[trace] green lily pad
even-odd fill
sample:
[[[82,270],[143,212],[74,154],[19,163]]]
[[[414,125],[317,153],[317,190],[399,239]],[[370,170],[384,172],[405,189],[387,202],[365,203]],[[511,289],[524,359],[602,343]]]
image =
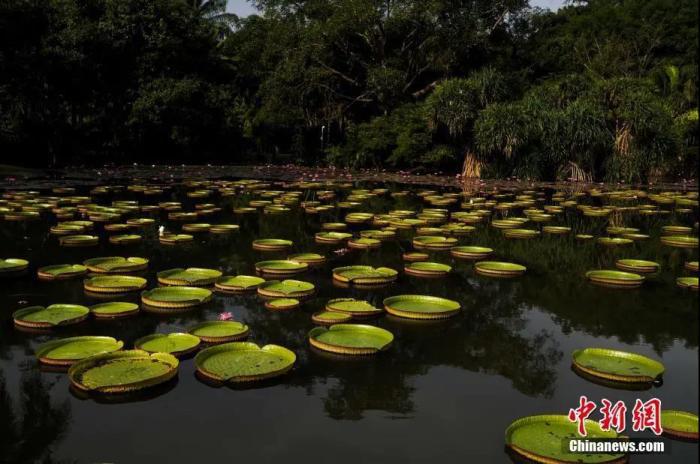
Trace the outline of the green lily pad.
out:
[[[12,316],[15,324],[19,326],[33,328],[43,328],[77,323],[88,317],[89,313],[89,309],[83,305],[65,304],[54,304],[47,307],[37,306],[33,306],[20,309],[14,312]]]
[[[690,412],[666,409],[662,410],[660,415],[661,419],[661,424],[664,434],[679,438],[694,440],[698,440],[698,416]]]
[[[638,287],[644,282],[644,277],[635,273],[612,270],[595,270],[586,272],[586,278],[592,282],[603,285],[619,287],[626,287],[633,288]]]
[[[310,266],[322,264],[326,262],[325,256],[315,253],[302,253],[300,254],[295,254],[288,257],[288,260],[300,263],[305,263]]]
[[[662,226],[662,232],[667,235],[671,235],[686,236],[692,233],[692,227],[683,226],[675,225]]]
[[[139,271],[147,268],[149,260],[145,258],[135,257],[123,257],[117,256],[115,257],[99,257],[86,260],[82,263],[92,272],[99,273],[126,273]]]
[[[620,246],[632,244],[633,240],[628,238],[612,237],[601,237],[597,239],[597,243],[604,246]]]
[[[0,274],[4,273],[17,272],[26,269],[30,263],[26,260],[17,258],[8,258],[6,259],[0,259]]]
[[[192,352],[198,348],[201,342],[200,337],[186,333],[172,333],[166,334],[158,333],[145,336],[140,338],[134,342],[135,348],[151,353],[159,352],[172,354],[174,356],[182,356]]]
[[[453,247],[458,243],[457,239],[451,237],[437,236],[419,236],[414,238],[412,242],[413,246],[417,249],[444,250],[449,249]]]
[[[621,454],[583,454],[570,452],[566,444],[569,439],[580,439],[576,423],[570,421],[567,415],[537,415],[522,418],[515,421],[506,429],[505,437],[506,445],[515,452],[533,462],[552,463],[605,463],[618,461],[625,456]],[[589,439],[611,439],[619,437],[616,431],[603,431],[598,422],[586,418],[585,424]]]
[[[487,247],[473,246],[458,246],[450,249],[451,255],[456,258],[467,259],[481,259],[485,258],[489,256],[493,253],[493,249]]]
[[[84,280],[84,287],[87,291],[99,293],[120,293],[140,290],[146,287],[147,280],[141,277],[116,275],[112,276],[98,276],[89,278]]]
[[[393,269],[384,267],[375,268],[371,266],[347,266],[333,269],[332,273],[334,279],[340,282],[361,285],[369,285],[390,283],[396,280],[398,272]]]
[[[261,251],[278,251],[285,250],[289,248],[293,245],[293,242],[289,240],[277,239],[259,239],[253,241],[252,245],[254,249]]]
[[[443,298],[425,295],[399,295],[384,299],[383,304],[387,312],[393,315],[405,318],[414,319],[440,319],[450,317],[455,315],[461,310],[461,305],[456,301]]]
[[[257,272],[264,274],[291,275],[301,273],[307,270],[309,266],[305,263],[289,260],[270,260],[256,263],[255,266]]]
[[[176,377],[179,363],[175,357],[166,353],[156,353],[150,354],[141,350],[129,350],[127,351],[119,351],[90,357],[76,363],[69,369],[68,374],[72,384],[77,388],[84,391],[93,391],[103,393],[124,393],[139,390],[157,385]]]
[[[394,337],[392,333],[384,329],[370,325],[350,324],[336,324],[329,328],[321,327],[316,327],[309,332],[309,341],[315,347],[323,350],[341,354],[360,355],[366,355],[373,354],[387,349],[393,341]]]
[[[407,252],[402,255],[402,259],[405,261],[409,262],[426,261],[429,259],[429,254],[421,252]]]
[[[660,240],[665,245],[677,248],[698,248],[698,237],[677,235],[670,235],[666,236],[662,236]]]
[[[128,302],[106,302],[91,306],[90,309],[91,313],[97,318],[103,318],[107,319],[125,317],[135,314],[139,311],[139,307],[137,304]]]
[[[165,285],[184,286],[205,286],[213,284],[218,278],[222,276],[222,272],[214,269],[198,268],[188,268],[186,269],[178,268],[162,271],[157,273],[157,278],[160,283]]]
[[[676,279],[677,285],[682,288],[687,288],[693,290],[698,290],[699,277],[681,277]]]
[[[348,314],[357,317],[367,317],[377,315],[384,311],[380,308],[376,308],[367,301],[359,300],[352,298],[340,298],[330,300],[327,302],[325,307],[327,311],[338,312]]]
[[[76,264],[60,264],[56,265],[45,266],[38,269],[37,274],[39,278],[44,280],[65,279],[81,276],[88,272],[88,268],[82,265]]]
[[[378,239],[364,237],[352,239],[347,242],[349,248],[362,249],[375,249],[380,247],[382,242]]]
[[[235,342],[215,346],[204,349],[194,357],[198,372],[211,379],[222,382],[243,382],[267,379],[284,374],[292,368],[296,360],[296,355],[291,350],[277,345],[267,345],[261,348],[254,343],[246,342]]]
[[[235,321],[206,321],[189,328],[188,333],[196,336],[208,343],[221,343],[241,340],[247,338],[249,331],[249,327],[241,322]]]
[[[168,233],[160,236],[159,239],[160,243],[168,245],[175,245],[175,244],[191,242],[195,239],[191,234],[172,234]]]
[[[503,235],[507,238],[524,239],[529,239],[534,238],[540,235],[540,232],[536,230],[519,228],[512,229],[508,229],[503,231]]]
[[[685,269],[692,272],[697,272],[700,268],[698,261],[689,261],[684,264]]]
[[[405,266],[405,272],[410,275],[431,277],[432,276],[444,276],[450,273],[452,269],[451,266],[440,263],[420,261],[422,262],[413,262]]]
[[[562,235],[567,234],[571,232],[571,228],[570,227],[560,226],[546,226],[542,228],[542,232],[554,235]]]
[[[154,308],[188,308],[205,303],[211,299],[212,293],[210,290],[198,287],[176,286],[174,287],[161,287],[143,291],[141,295],[141,299],[144,304]]]
[[[659,271],[660,266],[657,262],[652,261],[633,259],[621,259],[616,261],[616,267],[622,271],[625,271],[635,273],[653,273]]]
[[[352,234],[344,232],[327,231],[325,232],[319,232],[315,234],[315,239],[317,242],[324,243],[337,244],[349,239],[352,238]]]
[[[491,261],[482,261],[476,263],[474,266],[477,273],[481,275],[495,277],[512,277],[519,276],[525,273],[527,269],[526,267],[515,263]]]
[[[315,291],[315,286],[311,283],[303,281],[293,280],[282,280],[284,281],[273,280],[267,281],[259,286],[257,290],[258,294],[265,297],[271,297],[275,298],[279,297],[298,298],[310,295]]]
[[[109,242],[113,244],[126,244],[138,242],[142,240],[142,236],[137,234],[122,234],[109,237]]]
[[[255,290],[260,285],[265,282],[265,279],[255,276],[239,275],[237,276],[224,276],[219,278],[215,283],[215,287],[219,290],[233,292],[242,292]]]
[[[36,357],[43,363],[53,365],[70,365],[78,361],[88,357],[104,353],[108,353],[119,350],[123,347],[123,342],[117,340],[111,337],[99,336],[79,336],[50,341],[42,344],[38,346],[35,352]]]
[[[618,382],[645,383],[652,382],[661,377],[665,370],[663,364],[647,357],[633,353],[614,350],[595,348],[588,348],[574,351],[573,362],[575,367],[587,374],[604,379]]]
[[[300,301],[296,299],[290,298],[279,298],[266,301],[265,306],[267,309],[279,311],[290,310],[296,308],[300,305]]]
[[[97,236],[89,235],[67,235],[59,238],[59,243],[61,246],[72,247],[93,246],[98,244],[99,239]]]
[[[233,224],[216,224],[209,227],[209,232],[213,234],[219,234],[221,235],[231,233],[239,230],[241,226]]]
[[[348,322],[352,320],[352,315],[345,313],[333,311],[320,311],[312,315],[312,321],[318,324],[326,325],[330,325]]]

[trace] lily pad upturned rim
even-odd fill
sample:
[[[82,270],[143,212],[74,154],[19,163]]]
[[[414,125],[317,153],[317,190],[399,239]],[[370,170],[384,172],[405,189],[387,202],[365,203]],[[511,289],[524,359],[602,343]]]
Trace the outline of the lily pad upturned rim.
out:
[[[147,268],[149,261],[147,258],[135,257],[110,256],[106,257],[101,257],[91,258],[83,261],[83,265],[87,267],[91,272],[108,274],[113,273],[126,272],[126,273],[139,271]]]
[[[331,325],[342,323],[350,322],[353,318],[351,314],[334,311],[323,310],[315,313],[312,316],[312,320],[314,323],[326,326]]]
[[[252,242],[253,249],[261,251],[280,251],[285,250],[293,246],[293,242],[291,240],[281,239],[257,239]]]
[[[134,342],[134,348],[151,353],[159,352],[168,353],[176,357],[185,356],[197,350],[201,343],[201,339],[194,335],[188,333],[178,332],[171,333],[157,333],[151,334],[141,337]],[[147,349],[144,345],[150,342],[163,339],[174,340],[176,345],[173,350],[169,351]]]
[[[488,247],[474,246],[458,246],[450,249],[451,255],[456,258],[469,259],[482,259],[487,257],[493,254],[494,250]]]
[[[300,298],[312,295],[315,291],[315,286],[313,283],[291,279],[286,279],[284,280],[268,280],[257,287],[257,293],[261,296],[269,298],[287,298]],[[285,285],[295,287],[295,289],[288,291],[278,288]],[[276,289],[270,288],[272,287],[279,287]]]
[[[97,245],[99,241],[99,237],[91,235],[67,235],[59,237],[59,245],[66,247],[71,247],[92,246]]]
[[[296,361],[296,354],[292,351],[284,347],[277,345],[269,344],[262,347],[252,342],[231,342],[209,347],[199,352],[195,358],[195,364],[198,372],[208,378],[220,382],[224,382],[239,383],[257,381],[268,379],[282,375],[292,369]],[[281,359],[281,363],[279,368],[269,371],[262,371],[255,373],[243,374],[227,377],[222,376],[221,374],[205,368],[206,360],[215,355],[227,354],[231,356],[245,356],[245,352],[262,352],[269,354]]]
[[[245,323],[238,321],[209,320],[198,323],[188,329],[187,333],[196,336],[206,343],[224,343],[243,340],[247,338],[250,332],[249,328]],[[202,332],[203,329],[212,328],[210,327],[229,328],[229,330],[222,335],[208,335]]]
[[[181,286],[174,286],[170,287],[158,287],[148,290],[144,290],[141,294],[141,301],[146,305],[155,308],[169,308],[173,309],[188,308],[200,305],[209,301],[212,297],[212,292],[207,289],[199,287]],[[169,298],[164,299],[165,295]]]
[[[326,351],[338,354],[351,355],[372,355],[388,349],[393,342],[394,338],[393,334],[389,331],[376,326],[361,324],[335,324],[328,327],[315,327],[309,332],[308,337],[310,344],[316,348]],[[377,338],[378,342],[375,346],[354,346],[332,342],[327,340],[320,340],[320,337],[330,332],[348,332],[351,334],[354,332],[358,334]]]
[[[693,272],[697,272],[700,270],[700,266],[698,261],[688,261],[684,263],[684,268],[689,271]]]
[[[602,285],[616,287],[624,287],[633,288],[641,286],[645,279],[644,277],[636,273],[614,270],[592,270],[587,272],[586,273],[586,278],[591,282]]]
[[[431,235],[426,235],[424,236],[418,236],[413,238],[412,245],[417,249],[440,250],[446,250],[455,246],[458,242],[457,238]]]
[[[622,463],[628,461],[625,454],[608,455],[609,459],[601,458],[588,461],[583,460],[584,455],[572,455],[571,460],[558,454],[564,447],[558,439],[556,445],[556,450],[536,449],[529,449],[522,445],[518,445],[514,439],[515,432],[534,423],[557,424],[561,425],[567,435],[572,431],[575,438],[577,425],[569,420],[568,415],[558,414],[544,414],[524,417],[516,420],[509,425],[505,433],[506,446],[517,454],[533,462],[549,464],[558,463],[579,463],[583,462],[598,463]],[[587,418],[585,422],[590,437],[605,438],[617,438],[618,434],[614,431],[602,431],[598,422]],[[537,443],[543,443],[539,439]]]
[[[5,259],[1,259],[4,265],[0,267],[0,276],[4,273],[9,273],[18,272],[27,269],[30,261],[20,258],[7,258]],[[9,263],[9,266],[5,265]]]
[[[622,271],[626,271],[634,273],[653,273],[659,270],[660,266],[659,263],[652,261],[636,259],[620,259],[616,261],[616,267]]]
[[[397,279],[399,273],[395,270],[387,267],[378,267],[359,265],[352,265],[335,268],[332,271],[333,279],[345,283],[350,283],[356,285],[366,285],[385,284],[393,282]],[[343,274],[352,273],[358,273],[358,275],[349,277]]]
[[[667,235],[660,238],[661,243],[668,246],[679,248],[698,248],[698,237],[693,236],[679,235]]]
[[[256,276],[242,275],[237,275],[235,276],[223,276],[216,280],[214,284],[216,289],[225,292],[242,293],[255,291],[258,287],[266,281],[264,278]]]
[[[218,278],[222,277],[222,272],[216,269],[189,267],[191,268],[175,268],[157,272],[157,278],[158,282],[164,285],[181,286],[205,286],[212,285]]]
[[[84,391],[93,391],[98,393],[113,394],[127,393],[155,386],[170,380],[177,375],[179,363],[176,357],[166,353],[156,353],[150,354],[141,350],[124,350],[90,357],[73,364],[69,370],[68,375],[72,385],[78,389]],[[164,364],[168,367],[167,371],[161,374],[143,379],[139,381],[126,384],[121,384],[105,385],[93,387],[83,384],[80,379],[80,375],[94,368],[98,369],[103,365],[113,363],[124,362],[129,360],[145,360]]]
[[[461,309],[461,304],[456,301],[429,295],[406,294],[402,295],[396,295],[383,299],[383,306],[388,313],[395,316],[409,319],[432,320],[449,318],[459,313]],[[420,305],[429,304],[442,309],[427,311],[424,307],[420,306],[412,308],[398,306],[403,302],[415,302]]]
[[[195,239],[192,235],[188,234],[164,234],[159,237],[159,243],[167,245],[172,245],[180,243],[186,243],[191,242]]]
[[[348,240],[348,239],[352,238],[352,234],[350,233],[338,231],[322,231],[324,232],[319,232],[314,235],[314,240],[317,242],[333,244],[338,244]]]
[[[109,302],[100,303],[90,306],[90,311],[96,319],[112,319],[130,316],[139,312],[139,305],[131,302]],[[122,310],[117,311],[104,311],[103,308],[111,308],[118,308]]]
[[[516,263],[496,261],[481,261],[474,264],[474,268],[477,274],[494,277],[516,277],[525,273],[527,269],[525,266]]]
[[[353,298],[337,298],[326,301],[325,310],[331,312],[337,312],[347,314],[353,317],[371,317],[383,313],[384,309],[375,307],[365,300],[360,300]]]
[[[16,310],[12,315],[14,324],[21,327],[32,328],[49,328],[57,326],[70,325],[81,322],[89,316],[90,312],[87,306],[71,304],[53,304],[45,307],[36,305],[23,308]],[[31,321],[26,319],[27,317],[38,312],[45,311],[59,310],[66,309],[74,310],[75,316],[59,320],[55,322],[45,321]]]
[[[349,248],[362,249],[376,249],[381,247],[382,241],[378,239],[366,237],[361,237],[359,238],[353,238],[348,240],[347,244]]]
[[[698,287],[699,277],[680,277],[676,279],[677,285],[682,288],[685,288],[697,291]]]
[[[318,265],[322,264],[326,262],[326,257],[320,254],[316,253],[297,253],[287,257],[288,260],[300,263],[305,263],[311,266]]]
[[[80,264],[58,264],[54,265],[43,266],[37,270],[37,275],[40,280],[57,280],[68,279],[84,275],[88,272],[88,268]]]
[[[38,360],[44,364],[58,366],[67,366],[90,356],[117,351],[123,347],[124,343],[112,337],[106,336],[74,336],[50,341],[43,343],[36,348],[35,353]],[[77,358],[53,358],[49,355],[54,349],[72,343],[89,342],[96,341],[103,342],[105,346],[104,350],[99,351]]]
[[[301,302],[297,299],[293,298],[278,298],[274,299],[270,299],[265,301],[264,306],[268,309],[274,311],[285,311],[294,309],[300,306]]]
[[[676,438],[698,441],[698,430],[698,417],[696,414],[686,411],[667,409],[661,410],[661,424],[664,434]],[[674,428],[672,424],[670,427],[668,421],[674,419],[678,421],[687,423],[687,424],[691,430],[684,430],[678,427]],[[667,418],[666,421],[663,419]]]
[[[445,264],[434,262],[421,261],[407,264],[404,268],[405,272],[410,275],[420,277],[431,277],[446,276],[451,272],[452,268],[451,266]]]
[[[429,259],[429,255],[428,253],[420,252],[407,252],[402,255],[402,259],[407,262],[414,262],[425,261]]]
[[[594,377],[615,382],[628,383],[650,383],[654,382],[662,376],[665,371],[663,364],[645,356],[634,353],[617,350],[601,348],[585,348],[576,350],[572,353],[572,362],[575,368],[585,373]],[[645,375],[632,375],[620,374],[610,371],[598,370],[591,366],[584,365],[580,362],[580,358],[587,354],[591,354],[605,357],[622,358],[633,361],[646,366],[655,372],[655,376]]]
[[[268,260],[255,263],[255,268],[257,273],[272,275],[291,275],[305,272],[309,267],[308,263],[301,262],[290,260]]]
[[[96,293],[123,293],[141,290],[146,287],[147,281],[145,278],[133,276],[115,275],[104,276],[99,275],[97,276],[88,278],[83,281],[85,290]]]

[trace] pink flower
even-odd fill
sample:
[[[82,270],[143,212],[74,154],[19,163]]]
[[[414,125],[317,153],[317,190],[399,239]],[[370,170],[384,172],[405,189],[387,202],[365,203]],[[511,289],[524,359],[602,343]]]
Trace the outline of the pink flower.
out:
[[[222,312],[221,314],[220,312],[218,319],[222,321],[232,320],[233,318],[233,314],[230,312]]]

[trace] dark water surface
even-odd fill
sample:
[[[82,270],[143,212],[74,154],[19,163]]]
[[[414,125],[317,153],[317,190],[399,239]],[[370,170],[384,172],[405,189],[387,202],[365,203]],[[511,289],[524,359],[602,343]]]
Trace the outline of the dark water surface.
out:
[[[331,251],[340,247],[316,245],[312,238],[322,222],[343,221],[343,210],[318,216],[305,214],[298,206],[283,215],[233,215],[232,205],[246,205],[255,195],[191,200],[180,187],[159,197],[145,199],[133,193],[100,196],[100,205],[116,199],[140,199],[145,204],[176,200],[190,211],[196,202],[215,202],[225,211],[200,222],[241,224],[241,231],[229,236],[200,235],[193,244],[175,247],[160,245],[153,227],[140,245],[118,246],[107,243],[107,233],[97,226],[101,245],[89,248],[61,248],[47,229],[55,220],[28,223],[0,222],[0,256],[29,258],[31,268],[25,276],[2,278],[0,336],[0,458],[12,462],[112,462],[121,463],[164,462],[349,462],[511,462],[504,450],[504,430],[513,420],[526,415],[569,412],[583,393],[592,399],[625,400],[630,410],[636,398],[660,397],[664,408],[698,411],[698,294],[675,287],[686,260],[697,259],[697,253],[659,245],[660,227],[667,223],[693,225],[695,217],[688,214],[663,218],[632,217],[625,223],[653,236],[646,242],[615,250],[565,237],[546,236],[530,241],[507,241],[499,231],[484,224],[459,243],[492,246],[498,258],[527,265],[526,276],[508,281],[475,276],[471,262],[454,260],[448,253],[432,253],[431,260],[454,265],[453,275],[444,279],[420,279],[402,275],[394,285],[378,290],[341,289],[333,285],[330,270],[339,265],[366,264],[402,269],[401,252],[412,250],[409,232],[373,251],[351,251],[340,257]],[[196,379],[193,359],[182,360],[177,382],[128,402],[110,403],[76,397],[70,392],[67,374],[42,371],[32,353],[38,344],[57,337],[77,335],[109,335],[123,340],[129,349],[137,338],[156,332],[185,331],[196,322],[214,319],[227,310],[251,327],[251,340],[259,344],[275,343],[293,349],[299,358],[293,372],[273,382],[246,389],[215,388]],[[310,251],[325,253],[330,259],[328,265],[294,278],[311,281],[317,286],[317,295],[294,312],[270,313],[256,296],[215,296],[211,303],[183,315],[159,316],[146,313],[118,321],[89,321],[45,335],[26,334],[13,328],[11,313],[19,307],[57,303],[95,304],[100,301],[83,293],[82,279],[43,283],[35,278],[36,267],[52,264],[77,263],[95,256],[141,256],[149,258],[149,287],[156,286],[155,272],[175,267],[212,267],[229,275],[254,273],[254,262]],[[308,346],[307,333],[313,326],[310,318],[329,298],[354,297],[368,300],[380,308],[383,297],[406,293],[430,294],[460,301],[465,311],[447,321],[420,323],[385,316],[370,322],[394,332],[396,342],[388,352],[372,358],[346,359],[317,352]],[[617,348],[650,356],[663,362],[666,368],[663,385],[642,391],[628,391],[597,385],[576,375],[570,368],[572,350],[589,346]],[[592,286],[583,277],[588,269],[612,269],[619,257],[651,259],[662,264],[662,272],[637,290],[615,290]],[[698,444],[673,441],[666,456],[634,456],[632,462],[697,463]],[[416,197],[396,199],[387,194],[367,201],[357,211],[386,212],[392,209],[421,208],[424,204]],[[577,232],[604,234],[604,224],[568,210],[552,224],[569,224]],[[287,238],[296,244],[290,253],[263,253],[250,249],[255,238]],[[155,215],[171,231],[180,226]]]

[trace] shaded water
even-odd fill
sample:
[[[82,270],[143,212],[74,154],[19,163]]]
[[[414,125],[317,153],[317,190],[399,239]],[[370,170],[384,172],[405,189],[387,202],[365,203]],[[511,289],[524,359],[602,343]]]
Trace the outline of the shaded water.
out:
[[[693,225],[694,217],[651,218],[638,216],[625,223],[652,235],[651,240],[618,250],[565,237],[545,236],[532,241],[506,241],[500,232],[482,223],[473,235],[460,238],[460,243],[494,247],[497,258],[527,265],[527,275],[510,281],[475,276],[471,262],[455,260],[446,252],[431,254],[431,260],[454,265],[454,273],[446,279],[422,279],[401,275],[398,282],[381,290],[340,289],[332,283],[330,269],[341,265],[366,264],[402,269],[401,253],[412,249],[407,231],[375,251],[351,251],[341,257],[331,251],[339,247],[314,244],[313,235],[323,222],[342,221],[343,212],[311,216],[296,208],[284,215],[233,215],[232,205],[246,205],[253,195],[192,201],[181,188],[146,202],[181,200],[186,210],[198,202],[216,201],[225,211],[203,222],[240,224],[241,231],[230,236],[198,235],[194,244],[173,247],[160,245],[153,227],[139,245],[111,246],[100,226],[96,229],[102,239],[98,248],[60,248],[45,222],[20,223],[0,222],[0,257],[27,257],[32,264],[27,275],[2,279],[0,337],[0,458],[11,462],[33,462],[47,456],[49,462],[219,462],[242,459],[335,462],[511,462],[504,450],[504,430],[514,420],[524,415],[567,412],[583,393],[591,399],[625,400],[630,408],[636,398],[660,397],[663,407],[698,412],[698,294],[676,288],[675,278],[686,273],[682,265],[698,253],[664,247],[658,241],[661,224]],[[146,396],[115,404],[79,398],[70,392],[67,375],[40,370],[32,351],[40,343],[62,335],[111,335],[131,346],[137,338],[155,332],[184,331],[196,322],[213,319],[226,310],[251,327],[251,342],[280,344],[297,352],[296,369],[277,381],[245,389],[215,388],[195,378],[193,359],[182,360],[177,381]],[[175,267],[212,267],[229,275],[254,273],[254,262],[312,250],[328,255],[330,263],[295,278],[315,283],[318,294],[294,312],[270,313],[256,296],[217,296],[205,306],[182,315],[160,316],[144,313],[119,321],[89,321],[45,335],[30,335],[13,329],[11,312],[20,307],[56,303],[94,304],[100,301],[84,294],[81,279],[43,283],[34,278],[37,266],[79,262],[94,256],[141,256],[149,258],[149,286],[156,285],[155,272]],[[388,352],[372,358],[352,359],[336,357],[310,349],[306,337],[313,325],[310,318],[329,298],[350,297],[366,299],[379,307],[384,297],[405,293],[428,294],[458,300],[465,311],[447,321],[419,323],[386,316],[369,322],[393,331],[396,341]],[[571,372],[571,351],[588,346],[617,348],[659,358],[667,367],[663,385],[647,391],[627,391],[596,385]],[[583,277],[588,269],[611,268],[619,257],[651,259],[662,264],[662,272],[637,290],[615,290],[592,286]],[[673,441],[667,456],[634,456],[633,462],[696,462],[698,445]],[[423,207],[418,197],[395,199],[387,195],[369,200],[358,210],[376,212]],[[569,211],[556,220],[574,227],[574,232],[603,233],[605,223]],[[250,249],[255,238],[287,238],[296,244],[289,253],[264,253]],[[100,196],[100,205],[116,199],[140,199],[135,193]],[[163,215],[159,217],[169,230],[180,230]]]

